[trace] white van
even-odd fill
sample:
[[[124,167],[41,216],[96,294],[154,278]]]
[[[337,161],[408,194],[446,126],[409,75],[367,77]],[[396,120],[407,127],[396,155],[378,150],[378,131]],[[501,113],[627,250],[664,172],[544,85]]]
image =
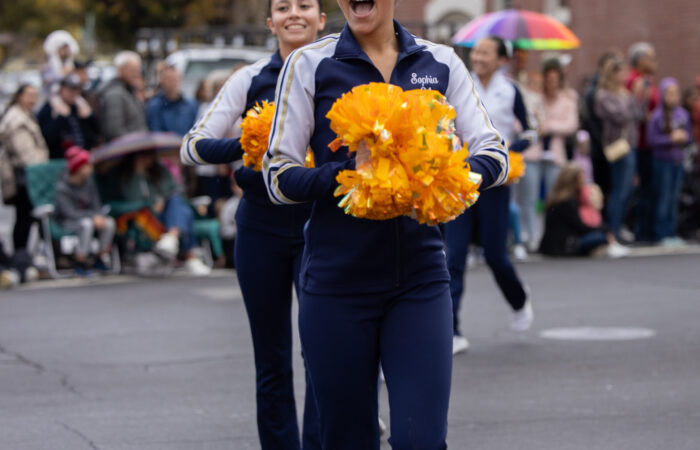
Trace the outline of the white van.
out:
[[[192,48],[175,51],[166,58],[166,63],[176,68],[182,75],[182,90],[185,95],[193,98],[199,83],[213,71],[224,69],[230,70],[240,64],[250,64],[270,55],[270,51],[259,48],[225,48],[204,47],[200,48]]]

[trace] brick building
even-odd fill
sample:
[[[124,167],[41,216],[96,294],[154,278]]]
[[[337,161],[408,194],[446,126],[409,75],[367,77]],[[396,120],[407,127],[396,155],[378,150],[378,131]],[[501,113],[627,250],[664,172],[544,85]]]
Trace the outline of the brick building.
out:
[[[671,75],[678,77],[683,87],[691,85],[700,73],[700,0],[510,0],[398,0],[397,19],[409,25],[412,31],[432,39],[445,41],[458,26],[486,12],[511,7],[544,12],[558,18],[568,25],[581,40],[581,48],[571,52],[573,60],[568,70],[571,87],[579,88],[585,77],[595,71],[597,59],[602,52],[611,47],[616,47],[626,51],[633,42],[648,41],[656,46],[659,62],[659,77]],[[533,55],[530,64],[530,70],[536,70],[540,55]]]

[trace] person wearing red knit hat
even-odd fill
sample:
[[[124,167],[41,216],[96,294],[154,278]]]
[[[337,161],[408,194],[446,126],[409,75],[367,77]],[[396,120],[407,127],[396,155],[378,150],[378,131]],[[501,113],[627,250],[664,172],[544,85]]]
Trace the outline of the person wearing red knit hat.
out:
[[[96,233],[99,240],[99,247],[94,264],[94,268],[100,271],[108,271],[108,258],[115,232],[115,220],[101,213],[102,207],[95,182],[92,176],[93,166],[90,153],[82,148],[74,146],[68,149],[65,154],[68,167],[60,176],[56,189],[56,209],[55,220],[60,227],[78,236],[78,244],[74,257],[76,265],[75,270],[79,276],[90,276],[92,273],[87,262],[90,255],[90,244]]]

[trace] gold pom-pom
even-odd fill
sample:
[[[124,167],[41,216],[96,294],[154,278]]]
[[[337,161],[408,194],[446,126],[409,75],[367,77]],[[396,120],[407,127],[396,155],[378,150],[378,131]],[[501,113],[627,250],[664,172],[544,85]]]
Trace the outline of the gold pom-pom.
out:
[[[246,116],[241,123],[242,133],[240,141],[243,151],[244,149],[243,162],[246,167],[251,167],[256,171],[260,171],[262,166],[262,160],[267,150],[270,130],[274,117],[275,111],[275,107],[273,103],[263,101],[262,105],[257,104],[246,112]]]
[[[508,157],[509,169],[506,183],[509,184],[517,183],[524,176],[526,169],[526,165],[522,154],[517,152],[510,151]]]
[[[404,91],[399,87],[382,83],[373,83],[356,87],[336,101],[327,116],[331,121],[331,128],[339,137],[329,145],[334,151],[345,144],[351,152],[357,150],[359,145],[365,145],[369,152],[369,161],[353,170],[342,171],[337,178],[339,185],[334,195],[343,197],[339,204],[347,213],[359,218],[376,219],[387,219],[405,215],[415,218],[419,223],[431,225],[452,220],[477,200],[480,176],[471,172],[466,161],[468,154],[466,147],[462,147],[455,133],[453,121],[457,114],[440,92],[427,90]]]

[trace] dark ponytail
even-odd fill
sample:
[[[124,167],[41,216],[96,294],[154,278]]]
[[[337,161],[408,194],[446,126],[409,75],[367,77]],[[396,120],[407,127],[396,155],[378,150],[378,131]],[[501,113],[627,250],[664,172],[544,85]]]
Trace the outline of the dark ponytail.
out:
[[[490,35],[485,39],[489,39],[497,45],[497,54],[499,58],[511,59],[513,51],[512,44],[495,35]]]

